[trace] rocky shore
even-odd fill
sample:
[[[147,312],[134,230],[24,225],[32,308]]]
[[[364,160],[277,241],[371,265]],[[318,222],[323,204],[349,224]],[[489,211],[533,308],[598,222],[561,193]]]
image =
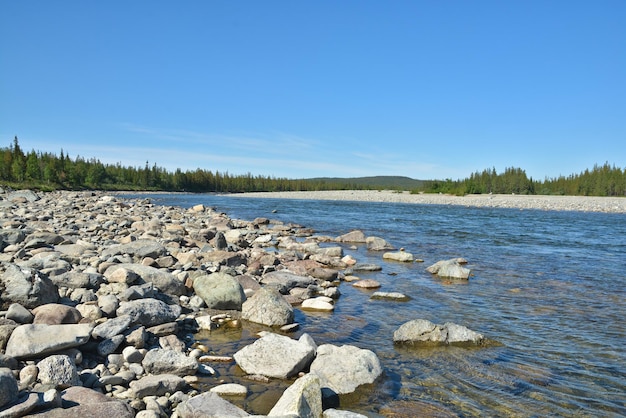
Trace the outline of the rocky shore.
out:
[[[457,196],[441,194],[412,194],[408,192],[401,192],[385,190],[378,191],[366,190],[351,190],[347,191],[264,192],[237,194],[231,196],[266,198],[321,200],[334,200],[401,203],[439,205],[454,205],[470,207],[477,207],[527,209],[559,211],[572,211],[618,213],[626,213],[626,197],[559,196],[545,195],[497,195],[493,194]]]
[[[340,296],[340,284],[345,281],[357,286],[377,288],[375,281],[353,279],[353,272],[381,269],[378,265],[363,264],[344,254],[342,245],[365,245],[372,251],[386,251],[385,258],[406,262],[414,261],[412,255],[395,249],[381,237],[368,237],[356,230],[337,237],[318,236],[305,227],[259,218],[252,221],[235,220],[200,204],[189,209],[154,205],[147,199],[124,200],[103,193],[71,192],[36,193],[21,191],[3,194],[0,210],[0,417],[116,416],[121,417],[237,417],[250,415],[227,399],[247,396],[251,390],[243,384],[222,384],[215,374],[216,363],[233,363],[252,387],[278,378],[291,384],[266,416],[313,417],[364,417],[357,413],[337,409],[339,397],[376,382],[384,371],[375,352],[354,346],[315,341],[305,331],[297,340],[290,335],[298,326],[294,321],[294,310],[332,311]],[[482,344],[483,336],[457,324],[434,325],[428,321],[415,318],[389,337],[390,343]],[[255,341],[230,355],[217,355],[194,337],[199,332],[210,333],[225,327],[262,329]],[[434,266],[433,274],[458,275],[465,280],[470,272],[460,267],[464,260],[455,258]],[[378,292],[378,297],[402,301],[405,295]]]

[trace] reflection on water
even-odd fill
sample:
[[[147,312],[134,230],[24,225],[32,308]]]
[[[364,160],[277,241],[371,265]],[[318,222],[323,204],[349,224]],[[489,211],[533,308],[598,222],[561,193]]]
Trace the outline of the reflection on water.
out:
[[[369,299],[371,293],[343,283],[334,314],[297,313],[297,321],[302,324],[294,338],[307,331],[317,343],[351,344],[377,352],[386,371],[379,382],[341,399],[341,406],[371,416],[403,417],[414,416],[626,416],[626,378],[624,373],[626,330],[623,319],[626,312],[626,215],[614,214],[532,211],[396,204],[232,198],[204,195],[159,195],[153,202],[189,206],[199,203],[214,206],[235,218],[250,219],[260,216],[298,223],[315,229],[319,234],[334,236],[356,229],[385,239],[424,260],[424,264],[384,262],[380,254],[368,252],[363,246],[343,250],[363,262],[382,264],[382,272],[359,273],[360,278],[373,278],[382,284],[382,290],[402,292],[412,297],[408,303]],[[455,322],[482,333],[501,344],[480,348],[445,347],[420,349],[393,346],[392,332],[405,321],[422,317],[436,323]],[[252,389],[248,398],[234,401],[251,413],[266,413],[290,382],[273,380],[269,383],[245,382],[235,364],[216,365],[220,377],[206,380],[207,387],[223,381],[237,381]],[[425,267],[441,259],[461,256],[467,259],[474,274],[466,284],[438,280],[425,271]],[[255,339],[254,330],[245,324],[243,330],[199,336],[218,354],[230,355]]]

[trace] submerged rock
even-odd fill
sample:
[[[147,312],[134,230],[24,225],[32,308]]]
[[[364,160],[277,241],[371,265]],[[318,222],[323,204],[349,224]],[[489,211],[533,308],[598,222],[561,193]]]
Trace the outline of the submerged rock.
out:
[[[394,332],[393,337],[394,343],[407,344],[432,343],[441,344],[481,344],[484,340],[484,336],[463,326],[452,323],[447,323],[441,326],[424,319],[416,319],[403,324]]]

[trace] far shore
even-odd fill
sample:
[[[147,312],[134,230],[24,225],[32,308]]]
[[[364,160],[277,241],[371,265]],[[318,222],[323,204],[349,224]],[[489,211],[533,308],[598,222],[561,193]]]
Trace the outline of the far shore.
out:
[[[571,211],[617,213],[626,213],[626,197],[563,196],[545,195],[514,195],[491,194],[458,196],[442,194],[412,194],[408,192],[402,192],[386,190],[377,191],[373,190],[344,190],[342,191],[305,191],[283,192],[257,192],[227,195],[235,197],[294,199],[355,201],[401,203],[441,205],[454,205],[470,207],[482,207],[528,209],[556,211]]]

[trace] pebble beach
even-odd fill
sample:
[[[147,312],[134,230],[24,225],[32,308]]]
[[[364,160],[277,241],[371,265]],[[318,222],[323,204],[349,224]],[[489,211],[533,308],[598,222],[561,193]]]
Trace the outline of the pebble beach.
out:
[[[626,213],[626,198],[622,197],[563,196],[545,195],[514,195],[492,194],[459,196],[440,194],[413,194],[406,191],[402,192],[383,190],[379,191],[365,190],[350,190],[348,191],[322,191],[266,192],[236,194],[231,196],[263,198],[358,201],[440,205],[455,205],[473,207],[505,208],[565,211],[600,212],[609,213]]]

